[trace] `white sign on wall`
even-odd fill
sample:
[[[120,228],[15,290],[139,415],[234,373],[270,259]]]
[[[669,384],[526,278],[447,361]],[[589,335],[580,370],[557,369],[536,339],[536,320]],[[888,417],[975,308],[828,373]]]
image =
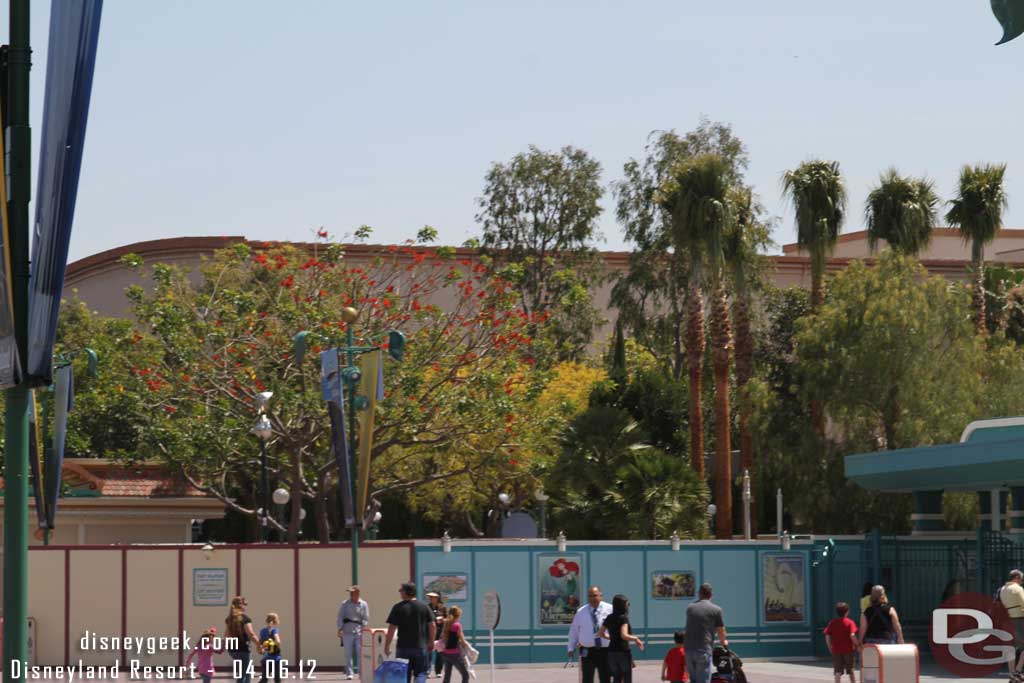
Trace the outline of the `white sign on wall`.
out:
[[[226,606],[228,602],[228,570],[224,568],[194,568],[193,573],[193,606]]]

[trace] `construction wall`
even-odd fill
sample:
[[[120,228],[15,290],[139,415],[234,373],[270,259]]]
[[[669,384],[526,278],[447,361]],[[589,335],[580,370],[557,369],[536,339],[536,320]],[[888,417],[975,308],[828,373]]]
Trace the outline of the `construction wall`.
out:
[[[101,637],[175,637],[186,631],[193,639],[212,625],[223,636],[228,603],[235,595],[245,595],[257,633],[269,611],[279,614],[284,656],[293,662],[313,658],[321,670],[342,666],[343,651],[336,636],[336,614],[351,582],[351,559],[349,545],[220,545],[207,554],[197,545],[165,546],[57,546],[29,548],[29,614],[37,623],[37,665],[77,663],[104,665],[138,659],[145,665],[176,665],[185,661],[189,652],[165,648],[153,654],[81,648],[81,639],[88,632]],[[397,601],[397,586],[413,577],[414,550],[411,543],[369,543],[360,547],[361,596],[370,604],[371,626],[381,628],[391,606]],[[225,655],[214,658],[221,671],[228,671],[229,658]]]

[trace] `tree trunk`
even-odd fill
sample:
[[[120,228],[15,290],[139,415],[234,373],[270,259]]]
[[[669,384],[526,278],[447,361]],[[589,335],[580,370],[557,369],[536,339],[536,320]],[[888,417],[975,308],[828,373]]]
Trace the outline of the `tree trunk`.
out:
[[[986,309],[984,287],[984,261],[982,260],[975,263],[975,281],[972,294],[973,298],[973,304],[975,311],[975,322],[977,335],[987,336],[986,313]]]
[[[717,508],[716,519],[716,537],[720,539],[731,539],[733,529],[732,490],[731,445],[730,433],[729,378],[731,339],[728,311],[728,306],[724,285],[720,282],[715,288],[712,304],[713,365],[715,382],[716,488],[715,504]]]
[[[702,398],[702,384],[703,362],[705,346],[703,305],[701,288],[694,286],[690,290],[687,306],[687,339],[686,350],[689,379],[689,422],[691,467],[701,479],[705,480]]]
[[[823,409],[819,401],[813,399],[810,403],[810,408],[812,428],[820,439],[824,439],[825,433],[825,421]],[[824,286],[823,273],[812,273],[811,309],[813,313],[817,311],[824,301]]]
[[[757,472],[751,428],[750,424],[751,412],[747,394],[747,386],[753,376],[753,349],[754,345],[750,325],[749,310],[748,303],[744,295],[737,293],[734,299],[733,306],[735,333],[735,350],[736,382],[739,401],[739,435],[742,467],[748,471],[751,481],[751,489],[750,512],[752,537],[756,538],[758,530],[757,499],[756,493]]]

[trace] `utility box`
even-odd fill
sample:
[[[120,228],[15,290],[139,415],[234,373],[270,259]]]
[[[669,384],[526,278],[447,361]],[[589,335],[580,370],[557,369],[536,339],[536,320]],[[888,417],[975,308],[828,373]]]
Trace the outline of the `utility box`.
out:
[[[36,620],[32,617],[28,617],[27,641],[26,645],[27,663],[30,666],[37,666],[37,661],[36,653],[37,649],[37,627]],[[3,617],[0,615],[0,657],[2,657],[3,649],[2,645]]]
[[[920,683],[920,665],[919,652],[917,646],[912,644],[896,645],[884,644],[868,644],[863,647],[861,657],[861,683]]]
[[[384,648],[387,630],[379,629],[362,628],[361,634],[360,655],[358,664],[360,680],[364,683],[373,683],[375,670],[385,661]]]

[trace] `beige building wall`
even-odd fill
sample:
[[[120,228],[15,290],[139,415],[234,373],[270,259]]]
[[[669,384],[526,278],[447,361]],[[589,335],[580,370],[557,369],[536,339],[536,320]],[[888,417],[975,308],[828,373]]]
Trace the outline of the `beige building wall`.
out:
[[[92,649],[82,650],[80,641],[87,631],[102,637],[120,637],[122,630],[121,618],[122,584],[122,553],[118,550],[85,550],[70,552],[70,609],[69,648],[71,661],[82,660],[84,664],[101,665],[110,665],[120,658],[120,652],[101,651]],[[29,576],[30,584],[38,580],[35,576]],[[34,606],[30,603],[29,612],[34,612]],[[40,664],[51,663],[40,660]]]
[[[351,582],[349,548],[309,544],[301,546],[221,546],[206,554],[197,546],[130,546],[106,548],[33,548],[29,554],[30,570],[29,615],[37,620],[39,665],[64,664],[66,646],[70,661],[106,666],[121,658],[121,651],[81,651],[80,640],[87,630],[102,637],[179,637],[179,624],[193,641],[211,625],[223,636],[229,600],[238,593],[239,583],[257,634],[269,610],[280,614],[284,656],[295,666],[299,658],[316,660],[319,669],[341,666],[343,659],[336,632],[336,614]],[[371,626],[382,626],[391,606],[398,600],[397,587],[412,578],[413,545],[366,545],[360,551],[363,597],[370,604]],[[223,605],[194,605],[193,580],[195,569],[220,569],[226,574],[227,589]],[[167,650],[150,656],[128,651],[121,665],[138,658],[142,665],[176,665],[187,658],[188,651]],[[224,653],[213,658],[221,676],[230,672],[230,657]],[[70,617],[65,629],[65,609]],[[71,572],[65,576],[65,561]]]
[[[178,582],[178,553],[172,549],[130,549],[126,552],[126,593],[129,599],[125,601],[126,611],[126,635],[150,635],[172,637],[181,635],[178,631],[178,593],[174,589]],[[142,665],[178,665],[177,651],[162,651],[152,655],[131,653],[127,655],[128,659],[139,659]]]
[[[51,662],[62,662],[64,658],[65,626],[65,552],[58,550],[29,553],[29,617],[36,619],[36,655],[38,663]]]

